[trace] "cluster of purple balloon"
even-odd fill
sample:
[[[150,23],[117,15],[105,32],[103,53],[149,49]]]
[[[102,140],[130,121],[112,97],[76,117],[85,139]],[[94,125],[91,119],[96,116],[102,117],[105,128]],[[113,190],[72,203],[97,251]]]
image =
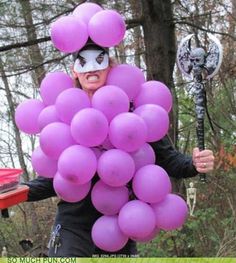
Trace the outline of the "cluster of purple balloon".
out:
[[[125,23],[123,19],[120,14],[113,10],[104,10],[98,5],[94,3],[84,3],[75,8],[74,12],[70,15],[62,17],[53,22],[51,26],[51,39],[55,47],[61,51],[67,53],[75,52],[83,47],[87,41],[89,37],[96,43],[101,46],[107,47],[111,47],[116,45],[120,43],[123,39],[125,32],[126,28]]]
[[[102,249],[108,251],[116,251],[122,248],[130,238],[137,241],[144,242],[148,241],[155,237],[161,229],[166,230],[176,229],[184,223],[187,213],[187,206],[184,200],[178,196],[171,193],[171,183],[168,175],[165,170],[155,164],[155,153],[149,143],[157,141],[164,137],[168,131],[169,121],[168,113],[172,106],[172,99],[170,91],[163,83],[156,81],[145,81],[145,77],[140,69],[134,66],[123,64],[112,68],[109,73],[106,85],[97,90],[91,99],[83,90],[73,86],[73,80],[66,74],[62,72],[49,73],[43,80],[40,87],[41,100],[37,99],[31,99],[23,102],[16,108],[15,119],[18,128],[27,134],[39,134],[40,146],[32,153],[32,166],[38,175],[53,179],[54,188],[58,196],[67,202],[77,202],[83,199],[91,190],[91,197],[94,207],[103,214],[95,223],[92,229],[92,237],[95,244]],[[91,181],[97,172],[100,180],[91,188]],[[130,191],[127,187],[128,182],[137,200],[130,200]],[[130,113],[130,102],[134,103],[134,110]]]

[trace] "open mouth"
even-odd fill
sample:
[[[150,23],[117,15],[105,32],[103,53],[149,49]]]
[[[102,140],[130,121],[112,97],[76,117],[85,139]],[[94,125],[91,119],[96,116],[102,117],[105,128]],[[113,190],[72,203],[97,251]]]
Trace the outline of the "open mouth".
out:
[[[97,75],[89,75],[86,77],[89,82],[95,82],[99,80],[99,76]]]

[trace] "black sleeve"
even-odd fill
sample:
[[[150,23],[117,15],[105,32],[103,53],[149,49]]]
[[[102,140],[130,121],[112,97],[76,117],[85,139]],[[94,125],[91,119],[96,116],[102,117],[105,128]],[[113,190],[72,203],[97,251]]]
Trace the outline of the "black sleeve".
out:
[[[53,179],[46,178],[38,176],[37,178],[28,182],[23,183],[23,184],[28,186],[29,188],[28,198],[27,201],[37,201],[45,199],[51,197],[56,196],[56,194],[53,187]]]
[[[155,152],[156,158],[156,164],[162,167],[162,168],[166,170],[166,171],[170,177],[180,178],[184,178],[196,176],[198,173],[193,165],[191,156],[188,156],[181,153],[175,150],[167,136],[166,135],[163,139],[157,142],[150,143]]]

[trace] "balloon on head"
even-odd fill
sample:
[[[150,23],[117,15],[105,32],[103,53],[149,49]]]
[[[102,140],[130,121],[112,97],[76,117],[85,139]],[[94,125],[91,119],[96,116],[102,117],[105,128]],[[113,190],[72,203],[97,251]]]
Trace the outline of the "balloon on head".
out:
[[[123,19],[120,14],[113,10],[103,10],[101,11],[96,13],[90,20],[88,24],[88,29],[89,35],[94,42],[99,45],[105,47],[111,47],[117,45],[122,41],[125,34],[126,27]]]
[[[175,194],[168,194],[165,198],[165,199],[158,203],[154,204],[152,204],[152,207],[154,211],[156,219],[156,226],[159,228],[167,231],[174,230],[181,227],[183,225],[187,218],[188,212],[188,208],[186,202],[179,196]]]
[[[78,202],[85,198],[89,192],[91,187],[91,181],[88,182],[88,183],[81,185],[77,184],[67,180],[58,173],[57,172],[53,180],[53,184],[56,194],[57,192],[58,197],[67,202],[72,202],[70,203]]]
[[[165,198],[171,191],[171,182],[168,175],[165,170],[161,167],[156,165],[150,164],[152,165],[147,165],[139,169],[136,173],[133,179],[132,183],[132,187],[134,192],[138,199],[148,203],[155,203],[159,202]]]
[[[123,90],[116,86],[112,85],[106,85],[108,86],[104,86],[96,91],[92,98],[92,104],[93,108],[97,109],[104,113],[104,114],[107,118],[109,123],[116,115],[120,113],[129,111],[129,99],[125,92]]]
[[[122,113],[113,118],[113,119],[110,124],[109,134],[109,138],[111,142],[115,147],[123,150],[128,152],[132,152],[138,150],[145,142],[147,138],[147,128],[145,123],[143,119],[137,115],[133,113],[127,112],[129,113]]]
[[[92,202],[95,208],[101,213],[105,215],[114,215],[118,214],[123,205],[128,202],[129,197],[129,193],[128,188],[124,186],[118,187],[112,187],[104,183],[103,181],[99,180],[94,186],[92,190],[91,195]]]
[[[133,100],[139,93],[141,89],[141,85],[145,82],[145,77],[142,71],[138,67],[129,65],[127,64],[122,64],[111,68],[108,75],[107,80],[107,85],[114,85],[120,87],[128,96],[130,100]]]
[[[73,87],[73,81],[70,76],[65,73],[61,72],[53,72],[47,74],[42,81],[40,87],[40,94],[43,101],[45,105],[53,105],[55,102],[57,97],[61,92],[65,90]]]
[[[71,132],[73,137],[76,142],[80,144],[85,146],[92,147],[100,145],[105,139],[107,137],[108,131],[108,122],[106,118],[103,113],[98,110],[91,108],[87,108],[81,110],[76,114],[72,120],[71,125]]]
[[[70,126],[66,124],[58,122],[56,122],[48,125],[41,131],[40,138],[40,144],[41,148],[46,155],[50,158],[54,159],[58,159],[61,153],[68,147],[74,144],[75,144],[75,142],[72,137],[71,134],[70,130]]]
[[[103,216],[99,218],[98,218],[96,222],[94,224],[92,228],[92,238],[95,245],[101,249],[106,251],[113,252],[117,251],[123,248],[126,244],[128,240],[128,238],[119,228],[117,216]]]
[[[103,10],[104,9],[100,6],[94,3],[84,3],[79,5],[78,5],[73,12],[73,15],[77,18],[84,22],[87,26],[89,21],[92,17],[94,15],[98,12]]]
[[[87,94],[82,89],[74,88],[70,88],[60,93],[56,100],[55,106],[59,115],[60,119],[64,122],[68,124],[70,124],[72,119],[76,113],[82,109],[91,107],[91,103],[89,98]]]
[[[124,185],[131,180],[134,174],[135,168],[134,162],[131,156],[127,153],[121,150],[117,149],[110,149],[112,150],[105,151],[101,156],[99,159],[98,164],[97,171],[99,176],[102,180],[105,183],[111,186],[116,187],[122,186]]]
[[[51,123],[56,122],[60,122],[60,119],[57,111],[54,105],[51,105],[44,108],[39,115],[38,120],[38,124],[41,131],[45,126],[46,126]]]
[[[144,104],[135,109],[134,113],[138,115],[144,120],[147,127],[147,142],[153,142],[157,141],[161,139],[167,134],[169,127],[169,117],[167,111],[160,106],[153,104]]]
[[[144,104],[156,104],[162,107],[169,113],[172,107],[172,95],[169,89],[166,85],[161,82],[157,81],[148,81],[144,83],[143,84],[140,91],[140,92],[134,101],[134,104],[136,108]]]
[[[65,16],[58,19],[54,22],[51,25],[51,39],[55,47],[61,51],[67,53],[71,53],[76,51],[82,48],[86,43],[88,39],[88,34],[87,25],[81,20],[73,16]]]
[[[36,134],[40,132],[40,128],[38,122],[38,118],[45,106],[44,105],[40,100],[34,99],[29,99],[25,101],[18,105],[15,111],[15,121],[18,128],[22,131],[28,134]]]
[[[58,170],[61,175],[62,176],[66,179],[75,183],[80,184],[84,184],[91,180],[94,175],[95,175],[97,167],[97,160],[95,155],[93,151],[89,148],[79,145],[73,145],[64,150],[60,156],[58,162]]]

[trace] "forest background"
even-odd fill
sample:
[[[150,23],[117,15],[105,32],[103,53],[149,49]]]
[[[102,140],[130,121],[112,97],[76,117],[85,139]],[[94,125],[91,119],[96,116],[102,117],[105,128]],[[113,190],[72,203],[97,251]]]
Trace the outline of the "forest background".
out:
[[[184,78],[176,67],[176,49],[182,38],[193,33],[196,40],[201,39],[202,46],[208,46],[206,32],[214,34],[222,43],[224,51],[223,61],[218,75],[211,81],[206,84],[207,110],[205,125],[206,146],[214,151],[216,158],[215,170],[208,177],[208,183],[202,184],[197,177],[192,179],[173,181],[174,191],[186,197],[186,189],[192,181],[197,189],[197,202],[194,215],[189,217],[185,225],[178,231],[161,232],[157,238],[150,243],[138,244],[141,257],[236,257],[236,102],[236,0],[110,0],[92,1],[101,4],[104,8],[115,9],[125,18],[127,29],[125,40],[112,51],[119,62],[135,65],[142,69],[148,80],[158,80],[164,82],[171,90],[174,101],[174,107],[170,114],[171,123],[169,133],[175,147],[183,153],[190,154],[196,143],[196,126],[194,101],[191,89],[192,81]],[[49,32],[50,24],[59,17],[71,13],[78,4],[90,1],[66,0],[0,0],[0,163],[0,167],[20,167],[25,170],[21,181],[27,181],[37,176],[32,170],[30,163],[31,153],[38,143],[37,136],[27,136],[19,132],[14,121],[15,108],[21,102],[29,98],[38,98],[40,84],[46,73],[60,70],[71,74],[71,57],[56,50],[50,40]],[[57,197],[35,203],[25,203],[9,208],[10,218],[0,218],[0,249],[6,245],[9,256],[39,256],[45,253],[55,213]],[[29,250],[22,248],[19,241],[30,239],[34,247]]]

